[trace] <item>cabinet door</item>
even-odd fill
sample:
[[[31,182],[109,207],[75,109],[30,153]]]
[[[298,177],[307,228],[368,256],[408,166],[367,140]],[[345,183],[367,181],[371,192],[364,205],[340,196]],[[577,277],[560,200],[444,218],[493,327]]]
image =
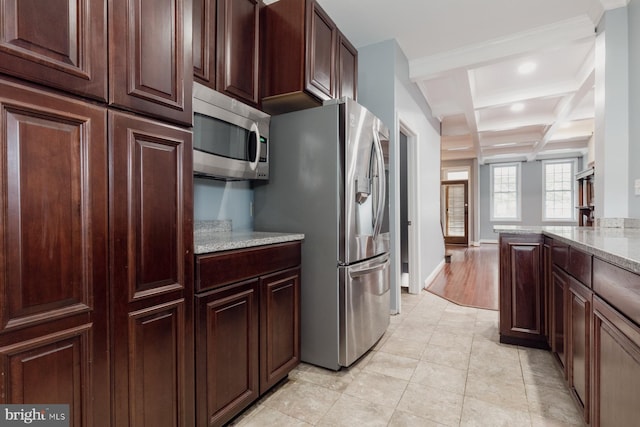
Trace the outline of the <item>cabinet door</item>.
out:
[[[300,268],[295,268],[267,276],[261,278],[260,290],[261,294],[261,302],[260,337],[261,341],[260,366],[260,393],[262,394],[286,376],[300,361]]]
[[[337,27],[328,15],[319,7],[315,1],[311,0],[307,9],[307,23],[306,28],[307,34],[306,41],[307,45],[306,50],[306,60],[307,64],[306,71],[306,90],[321,100],[327,100],[335,97],[335,72],[336,68],[335,63],[336,59],[337,33]]]
[[[216,78],[216,0],[193,0],[193,70],[195,80],[215,90]]]
[[[107,298],[108,261],[107,244],[107,171],[106,110],[77,101],[30,89],[11,83],[0,81],[0,255],[0,404],[39,403],[70,404],[71,426],[109,425],[109,405]]]
[[[337,97],[340,98],[347,96],[357,101],[357,62],[358,54],[356,49],[348,40],[345,36],[339,33],[338,40],[337,80]]]
[[[218,10],[217,33],[218,42],[217,49],[217,90],[256,106],[258,102],[258,70],[259,48],[259,10],[261,3],[255,0],[218,0]]]
[[[567,378],[566,341],[565,332],[566,328],[565,323],[566,302],[568,298],[569,279],[567,274],[558,267],[554,267],[552,271],[551,282],[551,326],[550,330],[552,347],[552,351],[557,357],[564,369],[565,378]]]
[[[193,258],[191,133],[182,129],[120,113],[109,112],[110,176],[111,310],[112,354],[114,389],[114,425],[193,426],[193,360],[192,339]]]
[[[567,319],[568,324],[567,339],[568,347],[567,352],[569,361],[568,378],[570,388],[583,407],[583,415],[585,422],[589,424],[590,399],[591,327],[592,305],[592,291],[574,279],[570,279]]]
[[[640,328],[622,315],[598,297],[594,297],[593,306],[594,311],[593,340],[593,407],[591,425],[595,427],[618,426],[633,426],[638,424],[638,397],[640,393]]]
[[[0,17],[0,70],[5,73],[84,96],[106,101],[107,89],[107,47],[106,24],[106,0],[15,0],[2,2]]]
[[[221,426],[258,398],[259,393],[259,359],[258,323],[259,319],[258,279],[253,279],[196,296],[196,348],[197,426]]]
[[[544,334],[543,279],[542,235],[517,235],[507,236],[501,235],[500,240],[500,342],[537,347],[546,347],[546,338]]]
[[[547,339],[548,348],[552,348],[551,335],[551,312],[552,314],[551,305],[551,291],[552,271],[553,267],[552,260],[552,248],[553,240],[547,237],[544,237],[543,252],[543,264],[544,279],[543,284],[544,300],[543,304],[544,308],[544,332]]]
[[[109,100],[110,104],[133,111],[188,125],[192,124],[192,88],[193,72],[191,34],[192,11],[191,0],[111,0],[109,12],[109,79],[110,87]]]

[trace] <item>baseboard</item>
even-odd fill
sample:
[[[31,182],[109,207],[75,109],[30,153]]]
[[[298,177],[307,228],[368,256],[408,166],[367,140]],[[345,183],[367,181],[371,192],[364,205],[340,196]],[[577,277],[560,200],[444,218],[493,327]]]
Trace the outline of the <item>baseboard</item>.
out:
[[[481,239],[479,243],[482,244],[498,244],[499,242],[498,240],[488,239]]]
[[[469,245],[469,246],[478,247],[481,245],[481,242],[479,242],[471,241]]]
[[[444,267],[445,263],[445,262],[444,258],[439,264],[433,271],[425,280],[423,289],[426,289],[435,279],[440,272]]]

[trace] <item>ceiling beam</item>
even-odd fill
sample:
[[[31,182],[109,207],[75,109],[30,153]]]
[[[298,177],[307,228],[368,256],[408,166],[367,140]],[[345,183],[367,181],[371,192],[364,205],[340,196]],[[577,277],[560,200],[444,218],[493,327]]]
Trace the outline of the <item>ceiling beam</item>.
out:
[[[575,93],[564,98],[559,107],[559,110],[554,123],[548,128],[543,137],[533,150],[527,157],[527,161],[533,161],[540,152],[544,149],[545,145],[549,142],[565,120],[566,120],[574,109],[581,103],[583,98],[590,92],[593,87],[595,80],[595,68],[592,67],[590,72],[586,76],[579,88]]]
[[[477,121],[473,101],[473,87],[472,89],[473,80],[472,76],[466,71],[462,69],[458,69],[453,72],[453,79],[456,85],[460,89],[456,92],[460,95],[458,102],[463,109],[465,118],[473,144],[473,148],[479,164],[483,164],[483,159],[482,150],[479,139]]]
[[[449,51],[411,60],[409,64],[410,79],[414,82],[434,77],[453,69],[464,68],[497,62],[506,57],[543,49],[562,43],[578,40],[594,36],[594,22],[585,15],[584,15],[514,34],[506,37],[485,41]]]

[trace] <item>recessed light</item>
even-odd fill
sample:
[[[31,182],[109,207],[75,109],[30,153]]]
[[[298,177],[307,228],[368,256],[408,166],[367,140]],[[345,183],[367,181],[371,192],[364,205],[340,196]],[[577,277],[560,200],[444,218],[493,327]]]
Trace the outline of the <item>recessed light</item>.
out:
[[[533,72],[537,68],[537,64],[534,62],[529,61],[529,62],[522,63],[518,68],[518,72],[521,74],[529,74]]]
[[[511,105],[510,109],[514,112],[518,112],[524,110],[524,106],[525,107],[523,103],[515,103]]]

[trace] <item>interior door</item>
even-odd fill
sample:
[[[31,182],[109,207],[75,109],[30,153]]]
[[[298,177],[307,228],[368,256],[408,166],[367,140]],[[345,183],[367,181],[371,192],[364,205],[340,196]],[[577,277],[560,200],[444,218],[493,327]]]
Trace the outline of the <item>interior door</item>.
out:
[[[442,194],[443,220],[442,224],[445,244],[468,245],[468,181],[443,181],[441,187]]]

